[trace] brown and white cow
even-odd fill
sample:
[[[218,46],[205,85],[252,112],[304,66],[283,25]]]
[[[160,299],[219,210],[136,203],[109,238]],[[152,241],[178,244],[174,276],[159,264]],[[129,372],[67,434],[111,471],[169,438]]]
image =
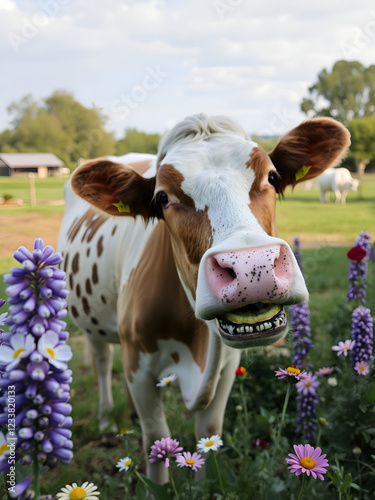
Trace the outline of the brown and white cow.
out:
[[[106,423],[105,415],[112,406],[111,383],[112,343],[120,342],[127,385],[140,419],[146,453],[153,441],[170,434],[162,406],[160,390],[156,385],[161,377],[174,373],[187,409],[196,410],[196,438],[221,433],[224,412],[240,357],[240,348],[270,344],[284,336],[287,330],[287,321],[283,306],[308,300],[308,294],[303,278],[288,244],[277,236],[275,217],[276,196],[283,194],[286,186],[315,177],[341,160],[349,145],[349,133],[340,123],[328,118],[308,120],[284,135],[269,155],[248,137],[242,128],[226,117],[211,117],[201,114],[186,119],[174,127],[162,140],[157,157],[130,155],[125,157],[126,165],[103,158],[87,162],[76,170],[66,188],[66,209],[58,247],[65,255],[65,267],[71,292],[69,299],[70,315],[89,338],[95,354],[99,380],[100,414],[102,426]],[[148,476],[159,483],[167,481],[167,470],[162,464],[149,464]]]

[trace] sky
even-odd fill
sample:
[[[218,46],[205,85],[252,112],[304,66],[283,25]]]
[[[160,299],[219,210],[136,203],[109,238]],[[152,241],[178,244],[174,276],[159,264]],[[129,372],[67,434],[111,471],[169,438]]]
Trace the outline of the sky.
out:
[[[117,138],[123,137],[127,127],[153,133],[163,133],[188,115],[203,112],[209,114],[226,115],[237,121],[251,134],[276,136],[286,132],[307,117],[299,110],[302,99],[308,96],[308,88],[317,81],[317,75],[324,69],[330,71],[337,60],[356,60],[367,66],[375,63],[375,3],[365,0],[317,0],[306,2],[299,0],[157,0],[0,0],[0,131],[10,127],[11,117],[7,111],[8,105],[30,93],[38,101],[48,97],[56,90],[67,90],[86,107],[98,107],[108,118],[106,128],[114,132]]]

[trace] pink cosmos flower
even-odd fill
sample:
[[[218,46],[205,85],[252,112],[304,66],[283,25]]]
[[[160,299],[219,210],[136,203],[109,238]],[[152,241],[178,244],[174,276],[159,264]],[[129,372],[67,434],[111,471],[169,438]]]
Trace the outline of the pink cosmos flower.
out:
[[[357,374],[366,376],[370,371],[370,368],[368,363],[365,361],[359,361],[355,364],[354,368],[357,373]]]
[[[351,350],[354,346],[355,342],[352,340],[348,339],[343,342],[344,341],[340,341],[337,346],[333,346],[332,349],[333,351],[337,351],[337,356],[339,356],[343,353],[346,358],[347,355],[349,350]]]
[[[276,370],[275,373],[276,377],[280,380],[289,377],[293,378],[297,381],[304,380],[307,376],[306,372],[305,371],[301,371],[297,366],[293,365],[290,366],[286,368],[288,369],[283,369],[279,368],[279,370]]]
[[[177,455],[176,462],[177,466],[182,467],[189,467],[194,471],[198,470],[197,469],[202,467],[205,461],[205,459],[201,457],[200,453],[195,452],[192,454],[189,452],[183,452],[183,453],[178,456]]]
[[[304,395],[308,395],[309,393],[313,395],[315,395],[318,388],[320,384],[317,380],[317,376],[315,374],[313,377],[312,373],[308,373],[306,378],[303,379],[298,382],[297,381],[296,387],[298,392],[303,394]]]
[[[325,458],[327,454],[321,455],[321,448],[319,447],[315,448],[309,444],[304,445],[300,444],[301,445],[294,445],[295,455],[291,453],[288,454],[290,458],[286,458],[286,462],[291,465],[287,468],[297,476],[305,472],[309,477],[310,473],[314,479],[319,478],[320,480],[324,480],[323,474],[327,473],[326,469],[329,465],[328,460]]]
[[[334,367],[323,367],[319,369],[315,372],[315,375],[320,376],[328,375],[332,373],[334,371]]]

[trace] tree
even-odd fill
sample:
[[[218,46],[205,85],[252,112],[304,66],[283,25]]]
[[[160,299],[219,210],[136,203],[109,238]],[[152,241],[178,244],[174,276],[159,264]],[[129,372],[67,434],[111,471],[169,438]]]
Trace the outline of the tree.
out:
[[[40,103],[33,99],[31,95],[26,96],[18,102],[12,102],[8,108],[8,112],[13,116],[14,129],[4,131],[0,136],[0,147],[2,152],[52,152],[62,159],[67,165],[72,167],[76,165],[79,158],[91,158],[114,154],[115,142],[113,135],[104,130],[105,118],[96,108],[86,108],[74,99],[72,94],[64,91],[57,91]]]
[[[137,129],[127,128],[126,131],[125,137],[116,143],[116,155],[123,155],[130,152],[138,152],[156,154],[157,152],[160,139],[160,135],[156,133],[157,134],[148,134],[144,132],[137,131]]]
[[[331,73],[324,69],[319,73],[317,82],[309,88],[309,97],[302,100],[301,107],[302,111],[310,115],[328,116],[336,119],[346,124],[351,120],[355,118],[361,118],[365,116],[372,116],[375,112],[375,65],[372,65],[367,68],[357,61],[346,61],[342,60],[335,63]]]
[[[347,126],[351,135],[351,140],[350,155],[354,160],[357,168],[359,180],[362,182],[365,169],[372,159],[375,159],[375,116],[366,116],[362,118],[355,118],[348,122]]]

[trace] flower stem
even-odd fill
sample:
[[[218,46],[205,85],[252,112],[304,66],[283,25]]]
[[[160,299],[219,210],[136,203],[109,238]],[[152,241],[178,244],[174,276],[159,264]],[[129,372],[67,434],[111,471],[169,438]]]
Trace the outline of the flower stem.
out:
[[[298,498],[298,500],[302,500],[303,496],[303,494],[306,482],[306,474],[303,474],[302,483]]]
[[[291,391],[291,385],[292,384],[288,383],[282,411],[280,422],[277,433],[271,464],[273,464],[274,459],[278,449],[279,448],[281,433],[284,423],[287,408]]]
[[[224,485],[223,480],[219,466],[217,460],[216,455],[213,451],[212,454],[214,462],[218,477],[220,485],[220,488],[224,498],[226,498],[226,493]]]
[[[39,468],[39,464],[37,460],[35,459],[34,458],[33,465],[33,470],[34,488],[35,498],[39,500],[40,494]]]
[[[244,392],[243,385],[244,384],[240,383],[240,390],[242,401],[242,405],[244,410],[244,414],[245,420],[246,429],[248,429],[249,425],[248,416],[248,412],[247,403]]]
[[[176,487],[173,477],[172,472],[170,472],[170,482],[172,486],[175,496],[176,499],[178,500],[179,498],[179,497]]]

